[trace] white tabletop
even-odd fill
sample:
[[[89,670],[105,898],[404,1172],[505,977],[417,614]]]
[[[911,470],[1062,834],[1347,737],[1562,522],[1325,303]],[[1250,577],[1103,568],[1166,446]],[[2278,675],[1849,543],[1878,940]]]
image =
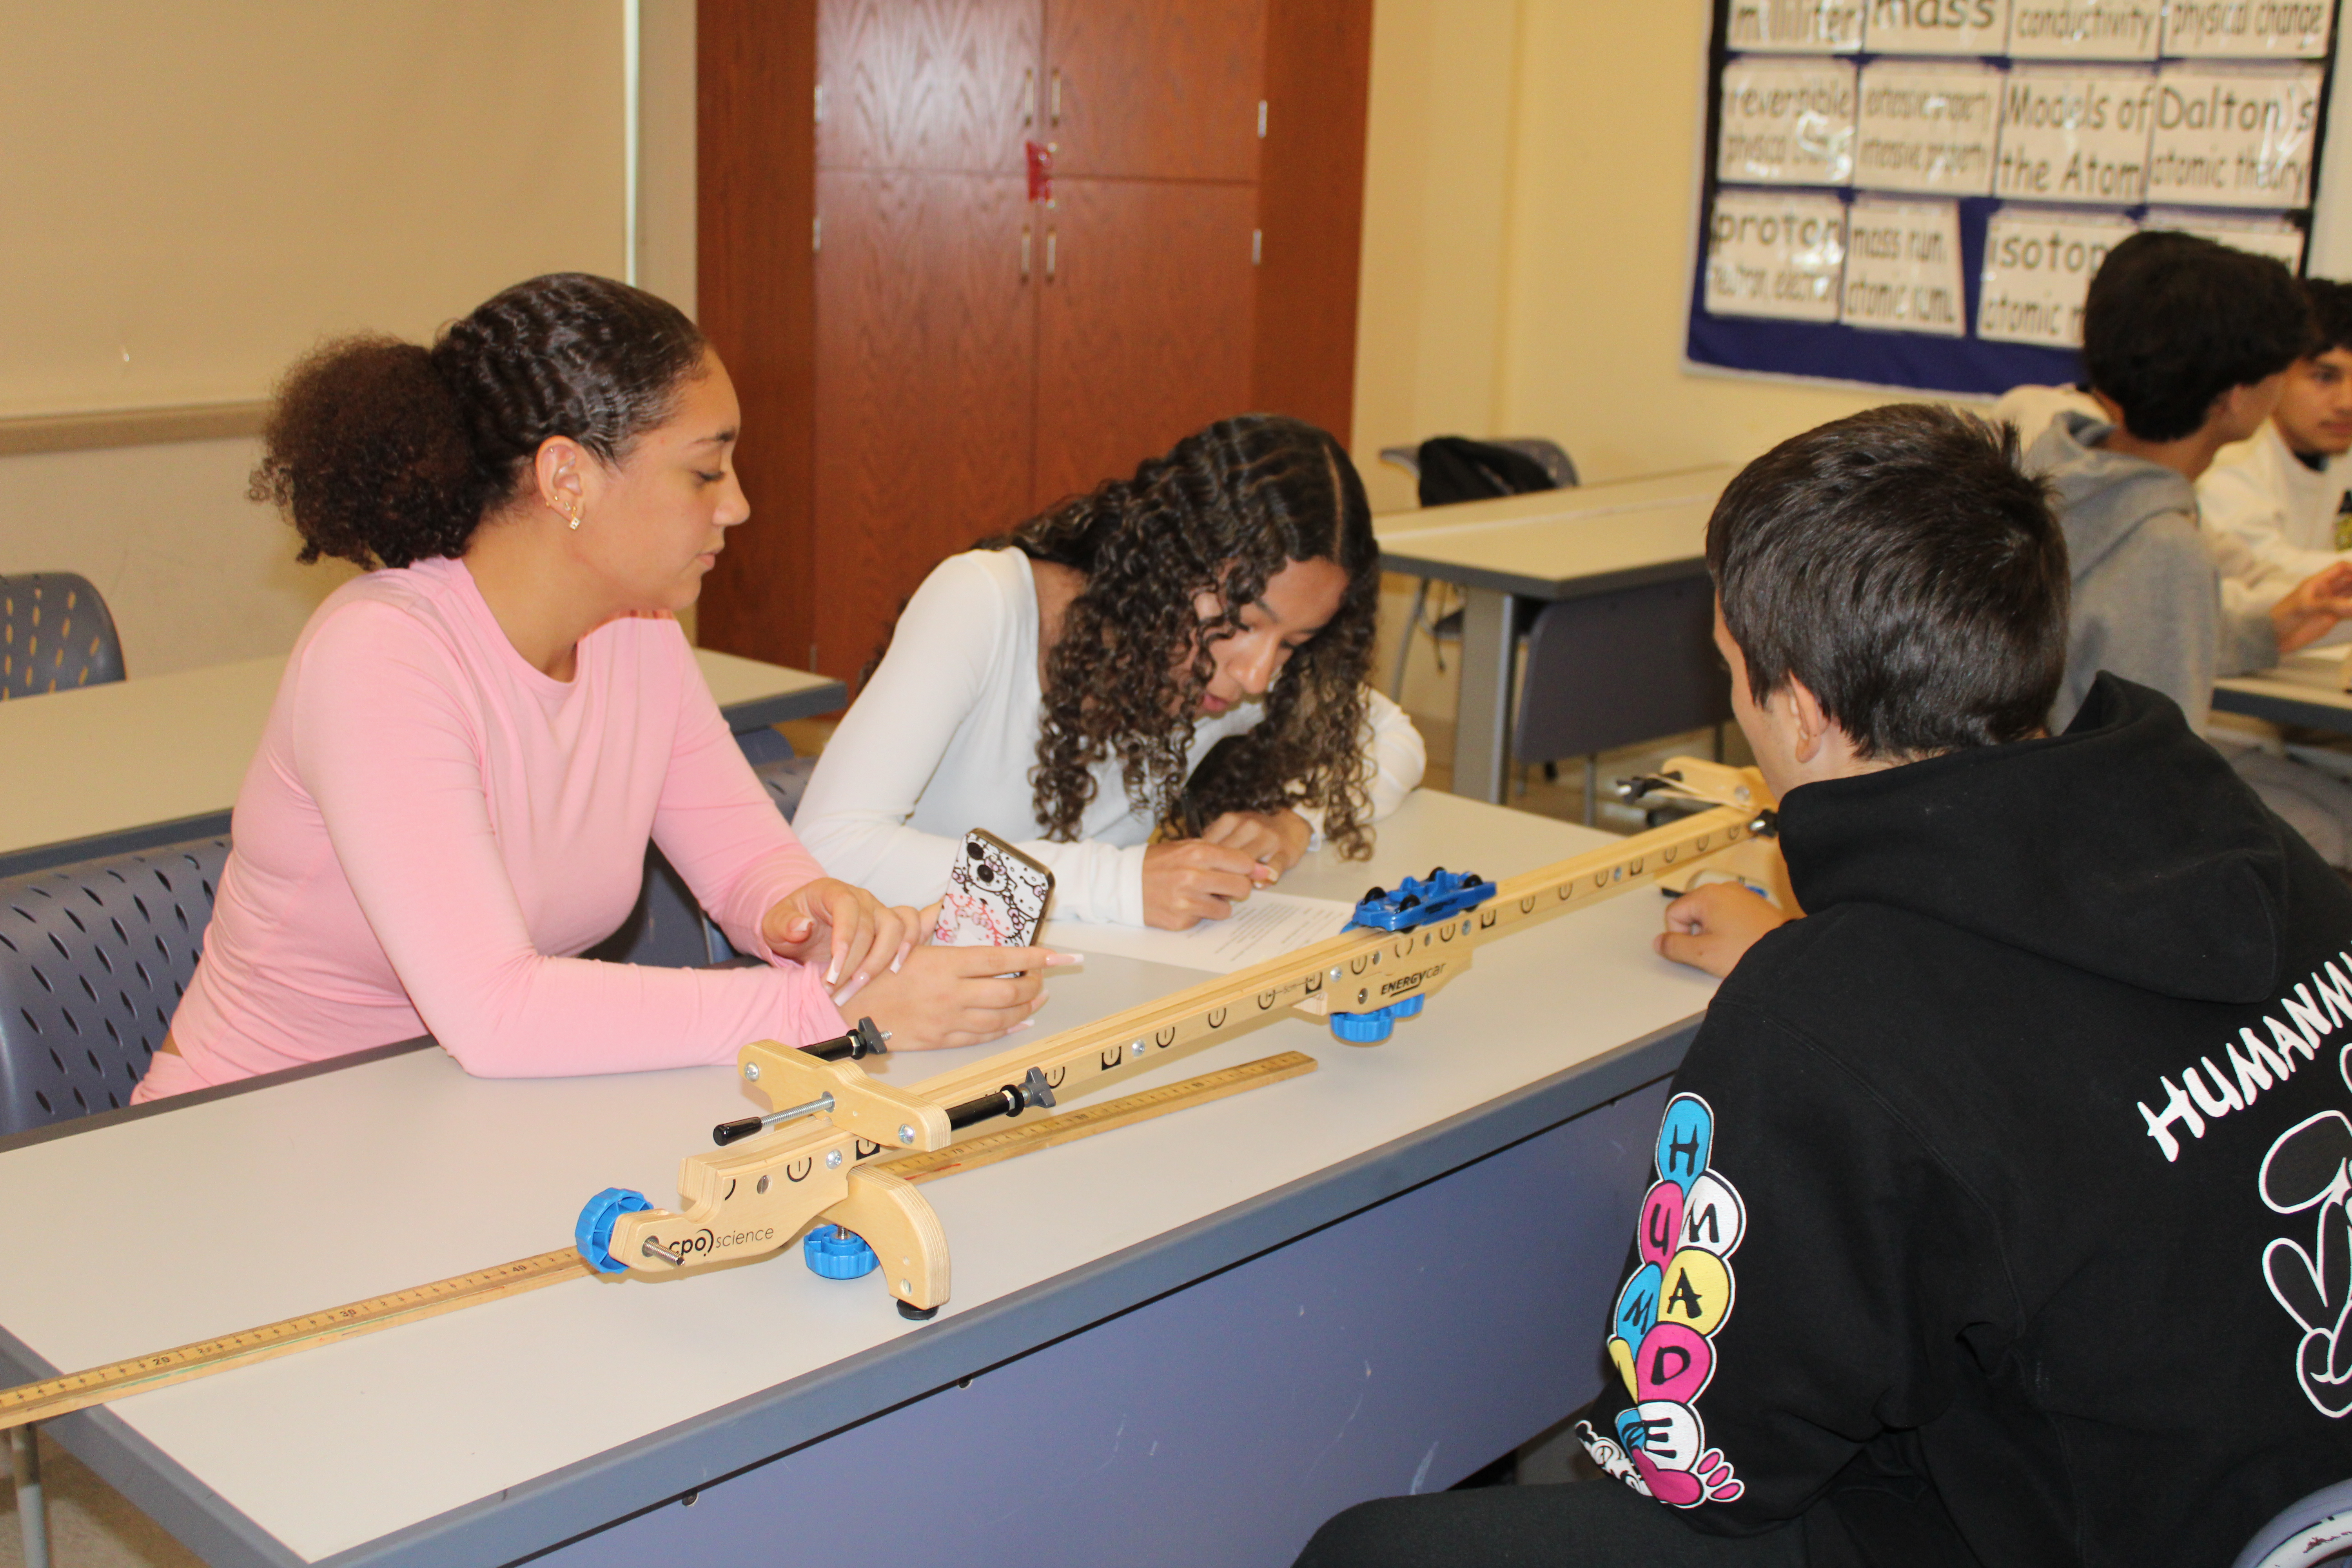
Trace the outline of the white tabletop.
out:
[[[1670,568],[1696,569],[1704,559],[1706,521],[1716,500],[1737,469],[1725,465],[1662,477],[1568,489],[1388,514],[1375,519],[1376,534],[1388,569],[1540,598],[1648,581]]]
[[[0,1276],[0,1325],[57,1367],[86,1367],[561,1247],[584,1198],[607,1184],[635,1186],[668,1204],[677,1162],[748,1103],[730,1067],[599,1079],[473,1080],[428,1049],[0,1153],[0,1211],[38,1215],[47,1245]],[[316,1560],[656,1432],[913,1331],[872,1281],[821,1281],[790,1253],[672,1279],[581,1280],[117,1403],[119,1417],[304,1560]],[[1342,1047],[1321,1026],[1295,1018],[1152,1067],[1114,1094],[1292,1048],[1320,1060],[1314,1075],[926,1186],[953,1248],[951,1317],[1173,1230],[1469,1110],[1703,1010],[1713,982],[1652,955],[1661,901],[1642,889],[1482,948],[1475,967],[1380,1047]],[[1307,863],[1284,880],[1285,890],[1341,898],[1438,863],[1506,876],[1594,846],[1591,830],[1425,792],[1385,825],[1370,863]],[[1099,957],[1055,982],[1038,1028],[1065,1029],[1197,981],[1197,973]],[[883,1058],[887,1076],[912,1082],[995,1048]]]
[[[258,745],[286,661],[278,656],[0,702],[0,755],[10,763],[0,777],[0,855],[229,811]],[[719,707],[729,709],[838,686],[830,678],[699,648],[696,655]]]

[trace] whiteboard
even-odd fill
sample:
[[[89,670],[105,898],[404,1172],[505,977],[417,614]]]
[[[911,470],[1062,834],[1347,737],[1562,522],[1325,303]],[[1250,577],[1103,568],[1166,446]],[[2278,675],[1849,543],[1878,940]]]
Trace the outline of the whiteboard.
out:
[[[0,353],[0,418],[239,402],[263,398],[288,362],[322,336],[371,328],[420,339],[507,284],[553,269],[623,274],[627,253],[624,0],[370,0],[366,5],[282,0],[0,0],[0,297],[7,300],[6,352]]]

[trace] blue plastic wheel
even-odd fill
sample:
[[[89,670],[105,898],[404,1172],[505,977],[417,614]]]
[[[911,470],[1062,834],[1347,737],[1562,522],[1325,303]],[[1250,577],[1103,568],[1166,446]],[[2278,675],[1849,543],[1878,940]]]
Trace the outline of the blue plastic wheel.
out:
[[[878,1259],[872,1247],[860,1237],[831,1225],[819,1225],[803,1240],[803,1258],[812,1272],[831,1279],[851,1279],[862,1277],[878,1268]]]
[[[614,1258],[608,1249],[614,1224],[621,1213],[643,1211],[652,1206],[645,1195],[632,1189],[608,1188],[593,1196],[584,1205],[575,1225],[575,1243],[583,1259],[599,1271],[608,1273],[626,1272],[626,1266]]]

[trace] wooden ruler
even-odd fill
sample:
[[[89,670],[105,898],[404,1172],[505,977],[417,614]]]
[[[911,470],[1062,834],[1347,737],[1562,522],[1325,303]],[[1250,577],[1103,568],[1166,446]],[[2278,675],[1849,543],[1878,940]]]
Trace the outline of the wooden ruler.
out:
[[[1297,1052],[1286,1052],[1093,1106],[1076,1109],[1038,1121],[1020,1121],[939,1151],[904,1155],[881,1163],[881,1168],[912,1184],[919,1184],[1148,1120],[1179,1110],[1317,1070],[1316,1059]]]
[[[568,1247],[400,1291],[46,1381],[0,1389],[0,1430],[52,1418],[115,1399],[594,1274],[575,1248]],[[893,1159],[883,1167],[910,1183],[926,1182],[1122,1127],[1316,1070],[1317,1061],[1300,1053],[1287,1052],[1092,1106],[1013,1124],[947,1149]]]

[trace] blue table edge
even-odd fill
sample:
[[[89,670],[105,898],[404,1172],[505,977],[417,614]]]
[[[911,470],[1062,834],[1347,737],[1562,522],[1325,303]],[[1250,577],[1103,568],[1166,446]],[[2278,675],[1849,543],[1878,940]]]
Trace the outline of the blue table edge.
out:
[[[425,1564],[510,1563],[586,1536],[1105,1321],[1532,1138],[1674,1073],[1701,1020],[1703,1014],[1670,1025],[1459,1114],[1166,1233],[683,1422],[322,1560],[324,1568],[419,1568]],[[312,1561],[297,1555],[102,1405],[45,1424],[80,1459],[215,1568],[311,1568]],[[201,1092],[215,1099],[431,1046],[423,1038]],[[0,1370],[21,1382],[60,1373],[0,1327]],[[0,1150],[176,1108],[169,1102],[117,1111],[0,1142]],[[613,1509],[615,1499],[653,1499]]]

